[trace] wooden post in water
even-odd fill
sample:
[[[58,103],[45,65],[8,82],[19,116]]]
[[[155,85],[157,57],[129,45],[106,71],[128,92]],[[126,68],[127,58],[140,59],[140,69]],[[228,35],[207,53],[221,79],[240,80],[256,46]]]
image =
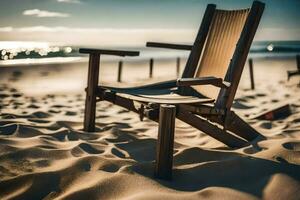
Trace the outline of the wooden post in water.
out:
[[[177,57],[176,62],[176,73],[177,77],[179,77],[180,71],[180,57]]]
[[[250,59],[248,59],[249,67],[250,77],[251,85],[251,89],[254,90],[255,88],[254,78],[253,69],[253,61],[250,57]]]
[[[176,110],[176,106],[172,105],[160,105],[159,122],[158,135],[157,148],[156,157],[155,176],[158,178],[169,180],[172,178],[173,155],[174,137],[175,122]]]
[[[118,76],[117,81],[119,82],[123,81],[121,79],[123,64],[123,61],[119,61],[118,66]]]
[[[153,65],[154,61],[152,57],[150,60],[149,67],[149,78],[152,78],[153,76]]]

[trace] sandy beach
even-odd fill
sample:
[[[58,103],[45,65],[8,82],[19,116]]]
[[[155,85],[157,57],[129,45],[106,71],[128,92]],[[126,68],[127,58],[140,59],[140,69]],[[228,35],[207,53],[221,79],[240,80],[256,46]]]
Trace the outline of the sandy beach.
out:
[[[299,78],[293,78],[290,82],[286,82],[286,70],[295,68],[296,64],[294,58],[282,59],[269,59],[255,59],[254,69],[256,89],[251,91],[247,65],[245,68],[233,109],[268,139],[258,142],[254,142],[243,148],[231,149],[201,132],[178,120],[176,122],[173,181],[165,181],[153,178],[153,174],[158,127],[156,123],[149,120],[140,121],[137,115],[119,107],[106,102],[98,102],[96,132],[90,133],[82,131],[83,124],[84,94],[83,90],[86,84],[87,62],[60,66],[50,65],[45,66],[5,67],[0,68],[0,153],[0,199],[133,199],[274,199],[300,199],[300,113]],[[122,86],[175,78],[176,74],[169,75],[174,62],[157,65],[162,75],[151,80],[147,79],[147,65],[143,66],[138,77],[134,67],[127,67]],[[280,104],[290,104],[292,112],[290,116],[272,121],[252,119],[256,115]],[[103,68],[101,81],[113,83],[116,78],[115,70],[109,70],[109,62]]]

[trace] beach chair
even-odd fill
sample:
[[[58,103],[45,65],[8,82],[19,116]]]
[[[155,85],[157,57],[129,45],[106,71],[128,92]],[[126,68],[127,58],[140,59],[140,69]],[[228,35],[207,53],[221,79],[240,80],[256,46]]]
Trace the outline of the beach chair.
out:
[[[216,5],[210,3],[206,9],[197,35],[193,45],[183,45],[149,42],[145,45],[149,47],[166,48],[191,51],[181,78],[174,80],[136,87],[126,88],[120,88],[98,85],[99,67],[99,57],[103,54],[126,56],[136,56],[139,52],[134,52],[88,49],[80,49],[80,53],[87,53],[90,57],[84,121],[84,131],[94,131],[95,125],[95,113],[96,101],[108,101],[137,113],[141,119],[146,118],[159,122],[157,152],[155,172],[156,177],[170,179],[172,172],[172,167],[175,117],[200,130],[232,148],[242,147],[257,138],[264,137],[235,113],[231,109],[250,47],[264,9],[264,4],[258,1],[254,1],[251,8],[238,10],[224,10],[216,9]]]

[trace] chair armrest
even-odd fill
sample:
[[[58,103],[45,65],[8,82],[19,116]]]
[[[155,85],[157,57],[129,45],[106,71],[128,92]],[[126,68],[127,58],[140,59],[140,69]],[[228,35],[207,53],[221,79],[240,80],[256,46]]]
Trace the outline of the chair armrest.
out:
[[[139,56],[139,52],[137,51],[129,51],[115,50],[99,49],[92,49],[84,48],[80,48],[79,51],[80,53],[87,54],[97,54],[101,55],[100,54],[121,56],[123,57],[126,56]]]
[[[184,50],[191,50],[193,46],[191,45],[174,44],[166,43],[149,42],[148,42],[146,44],[147,47],[165,48],[169,49]]]
[[[182,78],[177,80],[177,86],[185,86],[202,85],[213,85],[217,87],[224,88],[229,88],[231,83],[223,81],[222,78],[210,77],[201,77],[199,78]]]

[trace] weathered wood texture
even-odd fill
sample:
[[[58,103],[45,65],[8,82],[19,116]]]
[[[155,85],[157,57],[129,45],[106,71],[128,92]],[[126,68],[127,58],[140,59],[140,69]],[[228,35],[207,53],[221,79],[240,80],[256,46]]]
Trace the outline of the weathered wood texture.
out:
[[[99,69],[100,55],[96,53],[91,53],[89,57],[88,78],[88,84],[86,92],[85,110],[84,119],[84,131],[92,132],[95,128],[95,124],[96,98],[96,92],[98,84],[99,74]]]
[[[222,108],[230,109],[232,105],[239,83],[241,76],[248,54],[251,45],[259,23],[264,9],[264,4],[258,1],[254,1],[248,16],[237,44],[232,58],[225,76],[224,80],[231,83],[231,87],[227,89],[223,89],[219,92],[216,104],[217,107]]]
[[[156,163],[155,170],[155,176],[158,178],[170,180],[172,177],[173,155],[174,137],[175,121],[176,111],[176,107],[173,105],[160,105],[159,122],[158,134],[157,149]]]
[[[183,110],[179,110],[177,114],[177,118],[198,129],[209,135],[214,138],[230,147],[236,148],[237,147],[239,148],[244,146],[247,145],[247,142],[221,129],[217,126],[191,113],[187,112]]]

